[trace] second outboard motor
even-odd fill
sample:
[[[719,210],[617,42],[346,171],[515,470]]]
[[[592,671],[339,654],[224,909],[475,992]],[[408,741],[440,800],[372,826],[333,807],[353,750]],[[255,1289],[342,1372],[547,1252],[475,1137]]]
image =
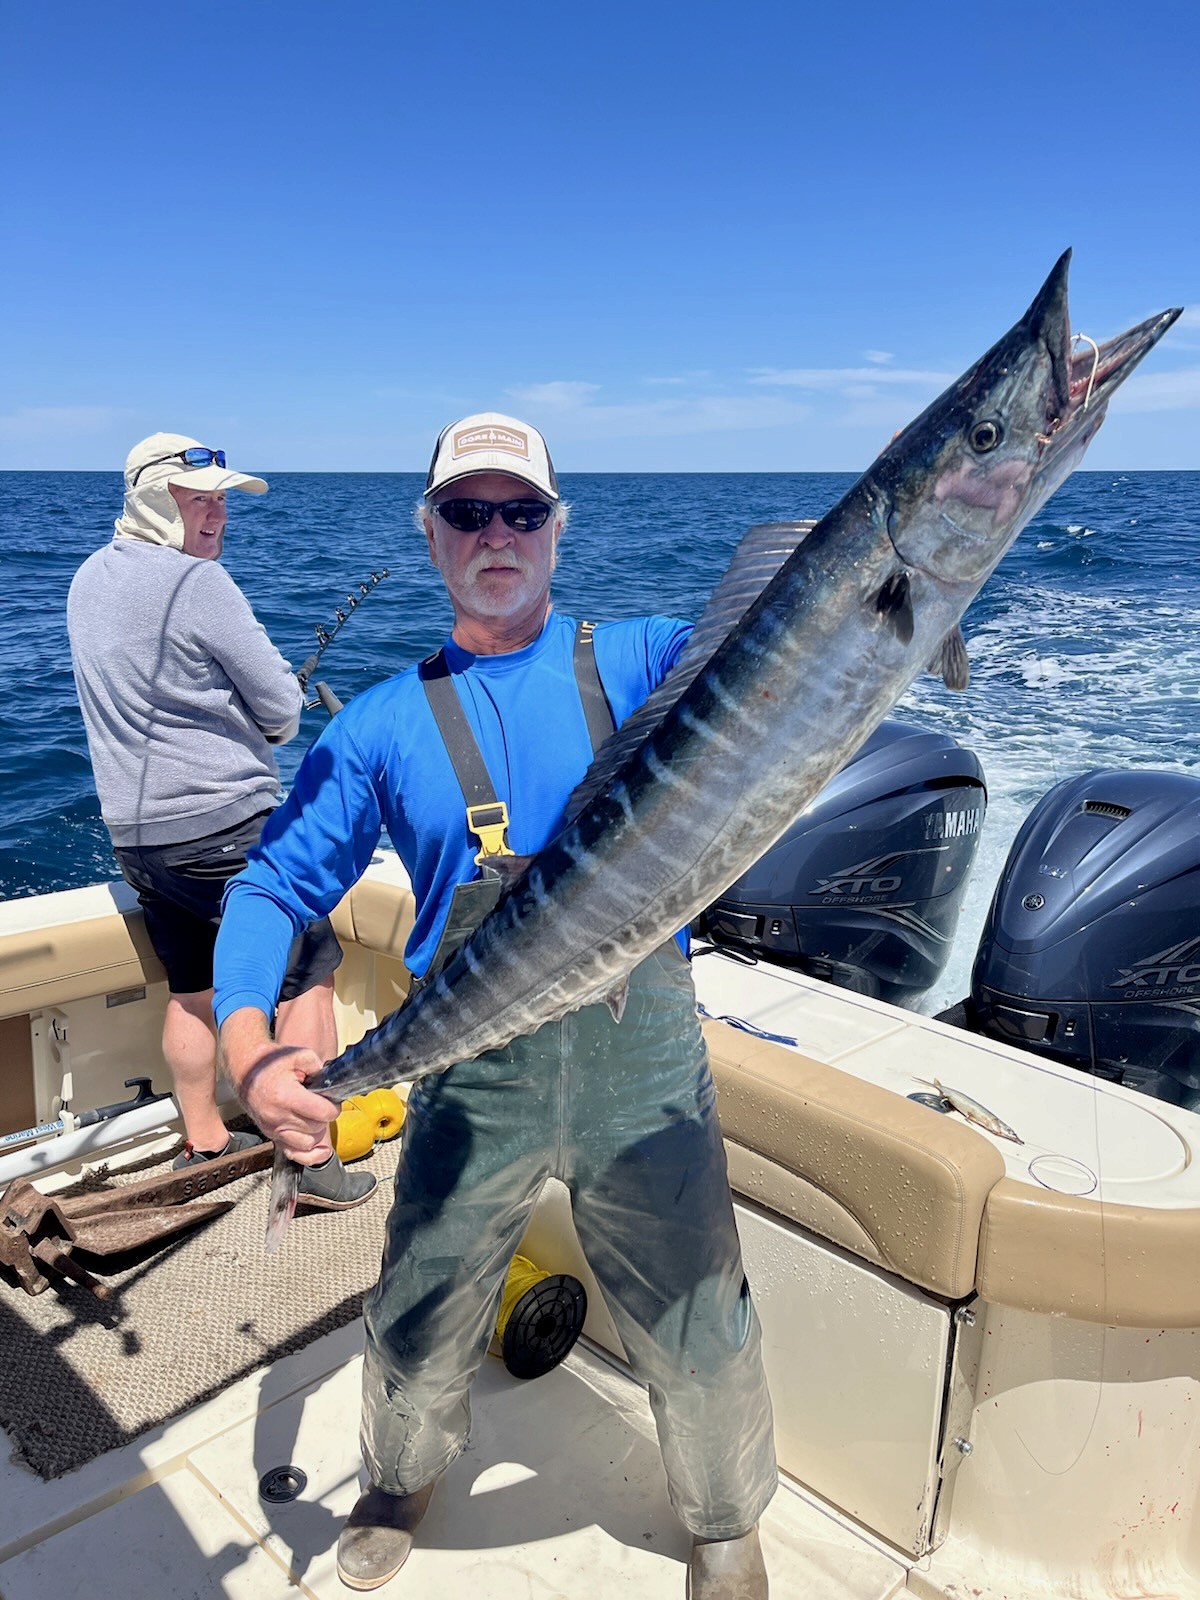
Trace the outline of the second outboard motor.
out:
[[[1098,770],[1060,783],[1039,802],[1017,835],[983,930],[972,978],[971,1023],[977,1030],[1200,1111],[1200,778],[1174,772]]]
[[[851,761],[829,782],[803,816],[695,923],[695,931],[720,946],[748,952],[875,997],[902,1004],[934,982],[946,964],[986,807],[986,789],[979,759],[951,738],[889,720],[879,726]]]

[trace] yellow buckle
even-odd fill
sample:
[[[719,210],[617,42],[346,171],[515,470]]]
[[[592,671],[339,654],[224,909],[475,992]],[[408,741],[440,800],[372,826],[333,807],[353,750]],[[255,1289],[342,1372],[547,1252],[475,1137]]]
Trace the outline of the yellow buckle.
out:
[[[514,855],[507,842],[506,833],[509,821],[506,804],[502,801],[467,807],[467,823],[469,831],[481,841],[481,848],[473,860],[479,865],[489,858]]]

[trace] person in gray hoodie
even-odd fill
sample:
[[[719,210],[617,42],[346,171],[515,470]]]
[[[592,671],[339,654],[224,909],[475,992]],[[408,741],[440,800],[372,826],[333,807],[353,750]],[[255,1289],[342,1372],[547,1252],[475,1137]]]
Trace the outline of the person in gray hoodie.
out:
[[[257,1142],[255,1135],[227,1130],[216,1102],[216,1043],[212,1012],[212,958],[225,884],[242,868],[280,794],[280,775],[271,749],[297,733],[304,699],[299,682],[219,560],[226,530],[226,491],[267,492],[266,481],[228,468],[224,454],[182,434],[158,433],[136,444],[126,460],[124,507],[111,542],[87,558],[74,577],[68,597],[68,627],[74,672],[101,809],[124,878],[137,891],[151,942],[167,973],[169,995],[163,1033],[163,1050],[185,1126],[186,1146],[174,1166],[188,1166]],[[330,1058],[338,1052],[331,993],[341,951],[327,918],[306,927],[293,944],[275,1018],[275,1037]],[[372,1175],[347,1173],[335,1155],[322,1166],[307,1169],[300,1197],[310,1205],[339,1210],[362,1202],[376,1186]]]

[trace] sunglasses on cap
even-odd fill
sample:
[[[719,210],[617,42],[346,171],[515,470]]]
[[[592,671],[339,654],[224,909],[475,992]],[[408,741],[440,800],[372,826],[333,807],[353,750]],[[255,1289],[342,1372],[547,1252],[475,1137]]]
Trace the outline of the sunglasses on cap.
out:
[[[136,471],[129,487],[134,487],[143,472],[153,466],[180,459],[188,467],[201,467],[215,465],[222,469],[226,468],[226,456],[223,450],[215,450],[200,446],[180,450],[146,463]]]
[[[489,525],[498,511],[506,527],[518,532],[535,531],[543,526],[552,508],[546,501],[534,499],[515,499],[498,503],[476,498],[453,498],[435,505],[434,510],[452,528],[461,533],[477,533]]]

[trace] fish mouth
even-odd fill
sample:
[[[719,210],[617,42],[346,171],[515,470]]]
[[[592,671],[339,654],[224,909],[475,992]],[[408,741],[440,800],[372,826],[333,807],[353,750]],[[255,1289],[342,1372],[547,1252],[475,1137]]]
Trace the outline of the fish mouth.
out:
[[[1088,341],[1074,351],[1070,361],[1069,392],[1069,409],[1073,417],[1095,406],[1104,406],[1115,391],[1180,316],[1183,308],[1171,308],[1152,317],[1095,347]]]
[[[1020,531],[1072,472],[1101,425],[1112,396],[1182,313],[1180,307],[1163,311],[1100,345],[1072,334],[1067,291],[1070,250],[1058,259],[1026,313],[987,353],[887,447],[868,476],[873,517],[886,517],[887,533],[899,561],[950,583],[981,583]]]
[[[1100,345],[1084,335],[1072,335],[1067,300],[1067,280],[1071,254],[1069,249],[1059,259],[1023,320],[1027,333],[1043,344],[1049,357],[1056,403],[1042,443],[1053,444],[1055,454],[1087,432],[1088,438],[1103,417],[1109,399],[1182,313],[1182,308],[1172,308],[1151,317]]]

